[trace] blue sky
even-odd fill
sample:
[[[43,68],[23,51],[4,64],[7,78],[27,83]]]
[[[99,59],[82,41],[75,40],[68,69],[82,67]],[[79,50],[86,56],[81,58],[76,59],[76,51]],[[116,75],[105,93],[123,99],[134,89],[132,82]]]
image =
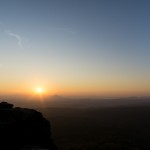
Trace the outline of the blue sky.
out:
[[[150,67],[150,43],[150,2],[147,0],[62,0],[0,0],[0,71],[1,73],[0,82],[5,88],[7,92],[8,86],[10,91],[14,88],[13,85],[16,85],[15,89],[18,89],[28,82],[33,84],[28,86],[33,86],[37,82],[41,84],[47,83],[47,87],[59,89],[60,93],[67,93],[67,89],[72,89],[69,93],[80,94],[85,94],[87,93],[103,95],[112,94],[116,95],[122,93],[131,95],[132,94],[144,94],[148,95],[150,91]],[[0,89],[2,94],[5,90]]]

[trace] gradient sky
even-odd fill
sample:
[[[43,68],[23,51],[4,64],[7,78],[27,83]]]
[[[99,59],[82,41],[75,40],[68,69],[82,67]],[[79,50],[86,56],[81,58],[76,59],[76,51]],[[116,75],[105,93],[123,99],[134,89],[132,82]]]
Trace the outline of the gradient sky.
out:
[[[38,85],[42,86],[51,94],[74,95],[101,95],[106,96],[111,95],[150,95],[150,8],[150,0],[1,0],[0,3],[0,94],[9,93],[26,93],[30,91]]]

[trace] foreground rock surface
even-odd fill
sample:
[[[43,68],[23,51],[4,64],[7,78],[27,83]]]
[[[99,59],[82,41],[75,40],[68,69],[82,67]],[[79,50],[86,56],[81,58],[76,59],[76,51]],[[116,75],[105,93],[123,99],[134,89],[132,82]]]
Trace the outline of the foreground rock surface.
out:
[[[13,105],[6,102],[1,102],[0,105],[0,150],[12,150],[10,149],[17,150],[57,150],[56,146],[54,145],[52,140],[51,138],[51,134],[50,123],[43,117],[41,113],[35,110],[31,109],[23,108],[18,108],[20,107],[13,108]]]

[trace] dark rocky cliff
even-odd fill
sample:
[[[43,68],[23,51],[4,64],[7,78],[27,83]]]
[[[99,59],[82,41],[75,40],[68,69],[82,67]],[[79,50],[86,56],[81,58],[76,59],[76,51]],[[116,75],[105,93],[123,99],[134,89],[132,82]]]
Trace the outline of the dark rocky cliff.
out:
[[[20,107],[13,108],[13,105],[6,102],[1,102],[0,105],[0,150],[12,150],[10,149],[19,150],[41,150],[39,149],[46,150],[57,150],[57,149],[53,142],[51,138],[51,132],[50,123],[43,117],[41,113],[35,110],[31,109],[23,108],[18,108]]]

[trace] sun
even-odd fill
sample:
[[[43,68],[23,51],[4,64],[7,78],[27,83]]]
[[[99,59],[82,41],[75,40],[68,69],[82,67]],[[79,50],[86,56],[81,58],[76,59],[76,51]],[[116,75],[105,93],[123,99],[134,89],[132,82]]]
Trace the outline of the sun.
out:
[[[44,90],[42,87],[36,87],[35,90],[36,93],[41,94],[45,91]]]

